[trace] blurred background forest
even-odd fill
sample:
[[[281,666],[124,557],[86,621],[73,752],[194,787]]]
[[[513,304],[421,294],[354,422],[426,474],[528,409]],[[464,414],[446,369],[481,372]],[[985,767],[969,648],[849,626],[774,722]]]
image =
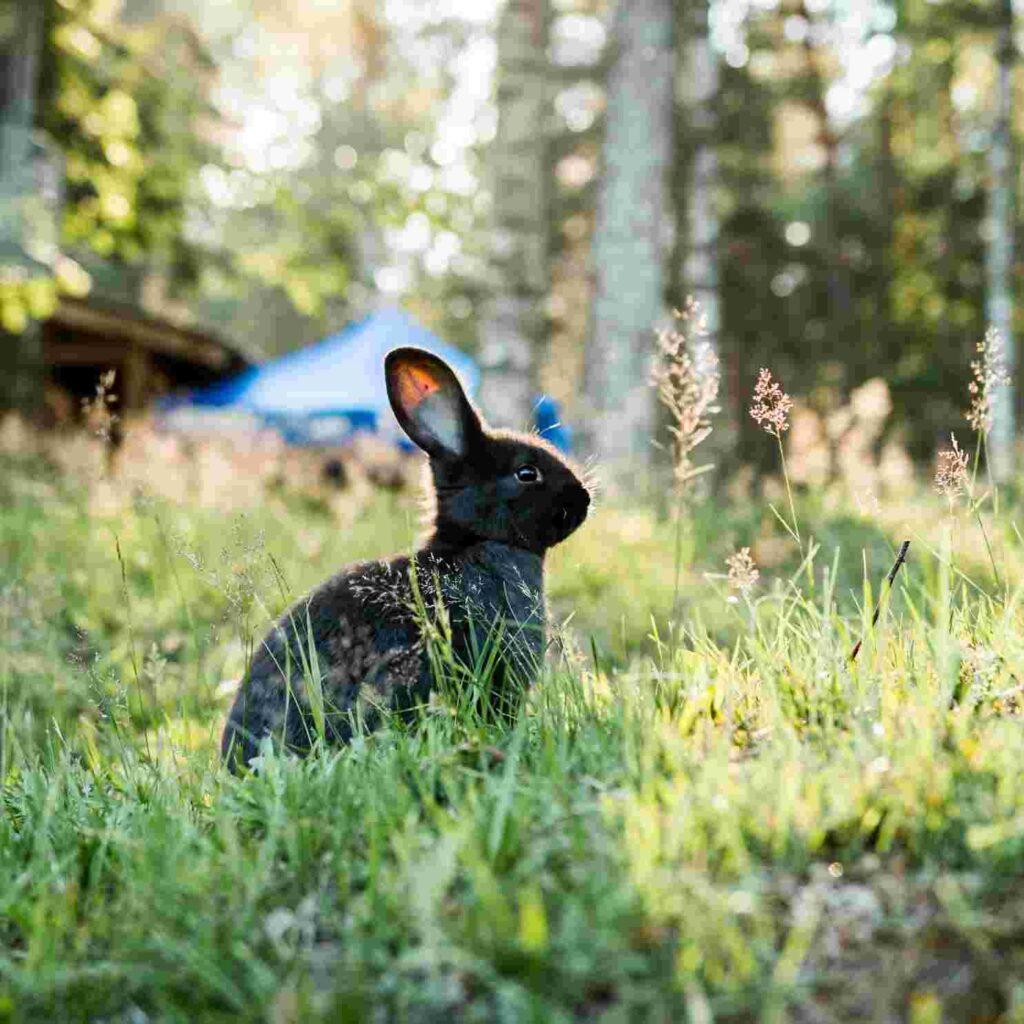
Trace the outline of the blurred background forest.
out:
[[[69,304],[109,294],[182,329],[212,331],[243,359],[256,360],[302,345],[385,303],[400,303],[431,330],[475,354],[483,370],[481,402],[497,421],[524,425],[537,392],[552,393],[593,452],[611,464],[647,454],[656,413],[648,378],[655,333],[691,295],[700,302],[721,361],[723,413],[715,457],[730,469],[772,456],[743,410],[760,366],[769,366],[800,401],[790,440],[820,449],[793,466],[795,479],[822,483],[850,463],[907,472],[907,456],[926,461],[963,422],[970,362],[988,326],[997,326],[1012,349],[1022,268],[1017,258],[1019,173],[1012,151],[1024,123],[1012,6],[1002,0],[430,0],[4,0],[0,7],[0,401],[9,406],[37,401],[43,357],[40,325]],[[1013,434],[1012,403],[1004,394],[991,443],[1005,454]]]
[[[1013,396],[983,339],[1001,334],[1011,371],[1022,324],[1018,146],[1024,107],[1011,0],[0,0],[0,1021],[528,1021],[1024,1021],[1024,560]],[[341,449],[288,444],[282,432],[171,433],[157,398],[178,388],[214,390],[313,360],[334,400],[320,342],[364,321],[428,329],[479,382],[478,400],[498,425],[537,425],[537,395],[552,395],[600,480],[620,492],[546,560],[547,664],[514,724],[478,714],[500,647],[461,663],[443,609],[422,636],[436,684],[415,725],[396,714],[339,753],[297,762],[265,753],[260,770],[237,780],[219,763],[222,723],[269,625],[290,606],[315,630],[302,596],[342,565],[412,548],[423,519],[419,461],[368,435]],[[350,641],[354,695],[367,644],[317,617],[335,659]],[[300,698],[325,709],[318,652],[307,647]],[[390,327],[355,365],[379,390]],[[368,672],[354,707],[376,722],[380,678]],[[700,463],[715,463],[715,491],[695,492]],[[693,296],[707,320],[681,323],[673,318]]]

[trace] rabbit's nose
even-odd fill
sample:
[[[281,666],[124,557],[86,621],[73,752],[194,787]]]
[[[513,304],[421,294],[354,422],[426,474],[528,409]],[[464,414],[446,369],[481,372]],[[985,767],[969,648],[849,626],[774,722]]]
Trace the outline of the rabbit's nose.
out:
[[[586,517],[590,502],[590,497],[584,488],[575,489],[566,494],[558,514],[559,525],[574,530],[583,522]]]

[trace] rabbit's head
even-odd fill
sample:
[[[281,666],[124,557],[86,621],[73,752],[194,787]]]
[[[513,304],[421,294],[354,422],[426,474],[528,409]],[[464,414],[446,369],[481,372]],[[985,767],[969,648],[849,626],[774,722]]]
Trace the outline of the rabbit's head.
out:
[[[585,521],[591,494],[572,467],[553,447],[539,438],[489,428],[471,404],[454,372],[443,360],[423,350],[408,347],[391,350],[384,363],[389,400],[399,423],[412,440],[428,454],[436,496],[435,537],[459,545],[491,539],[540,554],[566,538]]]

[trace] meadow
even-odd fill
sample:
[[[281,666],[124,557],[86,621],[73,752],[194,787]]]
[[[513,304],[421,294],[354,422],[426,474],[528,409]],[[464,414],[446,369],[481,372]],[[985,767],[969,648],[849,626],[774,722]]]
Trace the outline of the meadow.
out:
[[[464,697],[473,682],[440,657],[437,695],[412,727],[397,723],[303,762],[267,752],[258,772],[235,778],[218,764],[218,733],[247,655],[274,613],[346,562],[409,549],[419,528],[416,495],[364,487],[336,495],[278,485],[230,509],[171,497],[72,471],[48,454],[6,452],[0,478],[0,1020],[25,1021],[742,1021],[1024,1021],[1024,777],[1023,549],[1014,494],[945,501],[926,485],[864,503],[835,488],[796,490],[797,541],[762,497],[708,498],[692,503],[681,536],[677,595],[675,523],[649,506],[606,501],[548,563],[554,636],[548,666],[515,725],[503,728],[475,716]],[[902,539],[911,552],[890,594],[879,590]],[[759,575],[733,555],[749,546]]]

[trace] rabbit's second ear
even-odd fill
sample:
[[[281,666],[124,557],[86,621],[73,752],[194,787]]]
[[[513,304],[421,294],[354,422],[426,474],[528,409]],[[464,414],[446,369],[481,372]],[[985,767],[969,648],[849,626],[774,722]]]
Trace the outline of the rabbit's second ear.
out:
[[[480,422],[455,374],[443,360],[426,351],[414,348],[399,348],[388,353],[385,362],[385,374],[389,400],[399,423],[414,442],[430,455],[460,458],[465,455],[474,434],[480,431]]]

